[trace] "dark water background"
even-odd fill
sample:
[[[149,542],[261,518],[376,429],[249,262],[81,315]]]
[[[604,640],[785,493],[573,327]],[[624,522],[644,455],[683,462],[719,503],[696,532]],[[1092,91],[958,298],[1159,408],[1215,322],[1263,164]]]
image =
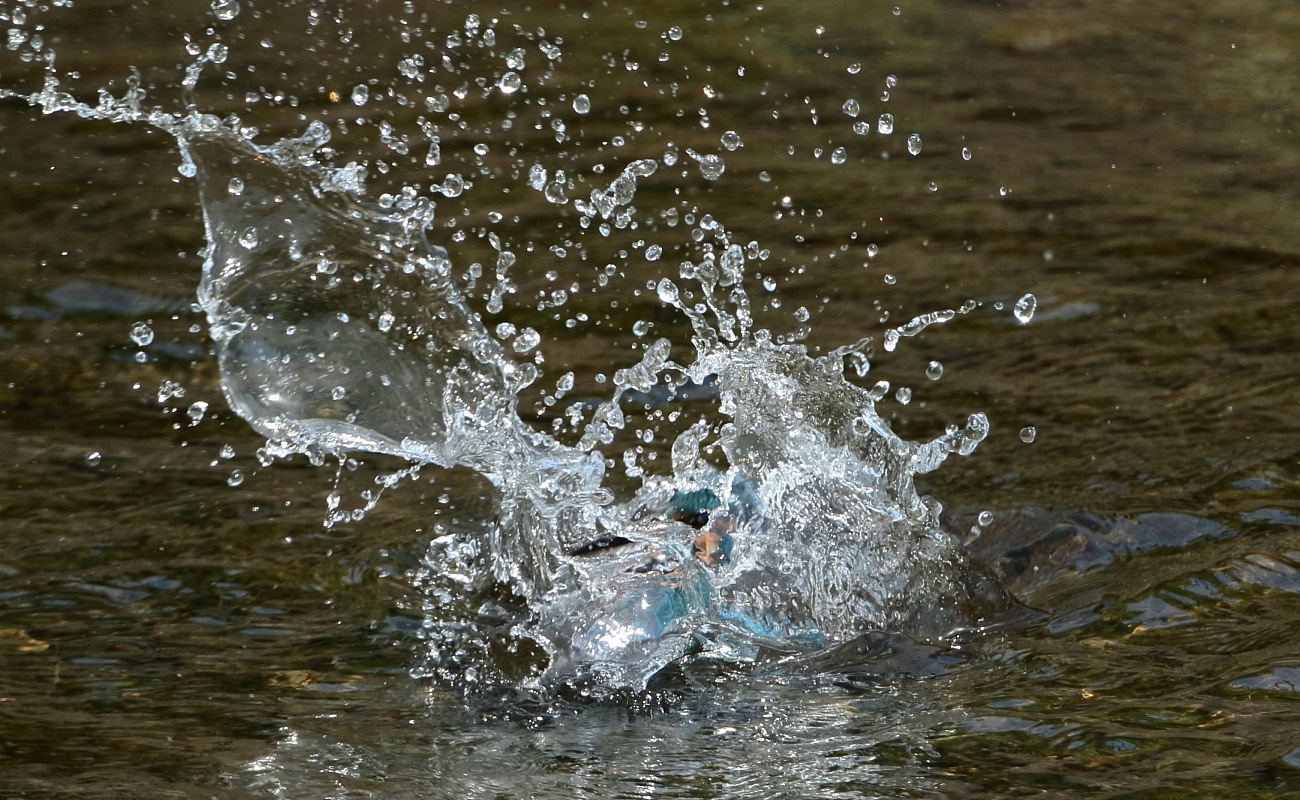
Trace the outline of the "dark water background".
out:
[[[473,475],[439,472],[389,494],[362,522],[325,530],[320,523],[336,471],[296,462],[258,468],[259,439],[224,408],[200,315],[190,311],[203,237],[193,183],[178,177],[172,141],[148,130],[41,114],[14,100],[0,102],[0,426],[7,455],[0,484],[0,797],[1017,797],[1300,797],[1300,323],[1300,6],[1286,2],[909,2],[900,7],[872,2],[591,8],[513,7],[507,20],[565,37],[557,86],[594,79],[593,100],[628,103],[652,133],[621,150],[604,145],[628,120],[598,106],[564,148],[523,114],[510,141],[582,165],[656,155],[668,141],[714,153],[722,130],[743,134],[722,181],[670,181],[736,230],[772,249],[782,308],[759,319],[781,331],[799,304],[814,309],[812,345],[837,346],[924,312],[977,298],[985,309],[906,343],[870,373],[915,388],[916,400],[880,406],[903,434],[929,437],[974,409],[988,412],[994,432],[977,453],[926,478],[960,531],[983,509],[996,519],[973,546],[1044,619],[942,652],[887,641],[841,672],[702,668],[666,678],[657,695],[629,705],[545,708],[525,698],[459,694],[416,682],[422,597],[408,576],[434,535],[487,524],[491,498]],[[201,107],[240,112],[274,136],[301,130],[303,117],[367,113],[327,99],[368,77],[394,74],[397,7],[363,3],[313,4],[345,15],[361,45],[346,52],[308,52],[307,3],[245,9],[227,37],[240,78],[199,85]],[[43,15],[46,38],[87,97],[136,65],[160,102],[176,102],[183,32],[199,33],[212,17],[203,3],[84,2]],[[666,268],[642,260],[620,290],[572,301],[564,312],[617,313],[604,327],[573,332],[520,302],[508,318],[543,329],[549,377],[572,368],[595,396],[591,375],[633,362],[631,322],[644,318],[681,343],[685,326],[639,286]],[[465,131],[444,133],[444,161],[465,160],[504,107],[468,102]],[[553,237],[559,211],[531,194],[507,209],[520,239]],[[864,121],[891,111],[898,131],[856,138],[841,103],[859,98]],[[545,287],[557,264],[542,250],[516,267],[522,295]],[[990,308],[1027,292],[1041,304],[1028,327]],[[2,85],[35,89],[32,68],[4,54]],[[372,459],[341,479],[347,503],[386,462]],[[338,143],[345,152],[379,158],[372,127]],[[470,9],[437,5],[426,28],[449,31]],[[143,365],[128,332],[145,319],[157,333]],[[295,96],[243,108],[248,85]],[[462,265],[491,251],[473,237],[451,255]],[[492,208],[465,200],[462,227],[479,224]],[[157,400],[164,380],[184,386],[184,397]],[[938,383],[920,377],[930,359],[946,366]],[[196,400],[211,406],[196,426],[185,412]],[[917,158],[903,147],[911,131],[924,138]],[[887,74],[898,78],[888,103],[878,101]],[[669,80],[682,84],[679,99],[656,93]],[[845,165],[828,163],[836,145],[850,148]],[[658,36],[674,24],[685,30],[679,43]]]

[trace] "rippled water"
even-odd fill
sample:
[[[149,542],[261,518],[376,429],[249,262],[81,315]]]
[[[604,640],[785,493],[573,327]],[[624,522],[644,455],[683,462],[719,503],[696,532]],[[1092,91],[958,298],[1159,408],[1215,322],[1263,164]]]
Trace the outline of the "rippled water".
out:
[[[390,491],[360,520],[321,527],[332,490],[344,511],[369,505],[360,493],[405,463],[377,456],[320,469],[301,460],[260,465],[261,439],[226,408],[202,315],[191,310],[204,236],[195,193],[167,136],[3,103],[0,136],[4,157],[0,418],[11,453],[0,500],[0,791],[7,796],[884,796],[1284,796],[1296,790],[1294,601],[1300,588],[1296,347],[1296,80],[1290,68],[1300,20],[1287,4],[1197,2],[1173,10],[1094,1],[1065,8],[1036,4],[803,4],[799,8],[633,9],[472,8],[503,43],[472,51],[447,41],[472,9],[371,4],[82,4],[29,12],[18,28],[37,30],[89,102],[100,85],[120,96],[130,64],[155,101],[179,109],[186,32],[208,50],[210,23],[231,53],[195,86],[203,111],[237,111],[270,142],[325,114],[346,160],[369,159],[372,196],[414,180],[442,187],[437,219],[458,270],[480,261],[489,293],[498,250],[476,232],[491,228],[521,244],[504,321],[542,332],[543,375],[520,414],[564,438],[563,406],[544,403],[566,371],[575,375],[569,400],[609,397],[593,376],[631,365],[655,336],[686,343],[690,326],[647,283],[676,273],[679,254],[652,259],[627,229],[565,245],[572,219],[508,168],[520,155],[585,174],[679,147],[683,176],[638,186],[638,207],[690,202],[772,251],[749,284],[760,326],[792,332],[807,307],[814,355],[973,298],[983,309],[877,354],[864,385],[892,382],[879,411],[903,437],[928,440],[975,410],[987,413],[992,431],[976,453],[926,476],[922,489],[945,504],[944,528],[963,538],[990,511],[971,549],[1029,609],[1004,628],[935,645],[876,634],[775,664],[699,664],[658,674],[646,692],[599,704],[486,680],[467,690],[429,663],[462,677],[477,664],[534,664],[526,639],[488,641],[424,629],[477,556],[462,546],[492,524],[492,491],[469,470],[430,470]],[[413,51],[435,68],[442,52],[463,52],[466,76],[491,75],[484,92],[430,76],[408,96],[445,96],[437,166],[414,178],[429,142],[402,145],[378,125],[436,113],[389,96]],[[709,398],[670,400],[630,419],[627,432],[713,413]],[[530,41],[517,90],[506,75],[515,25],[560,49],[556,63]],[[40,87],[19,43],[0,61],[0,84],[27,92]],[[580,276],[585,288],[606,261],[623,269],[606,291],[538,303]],[[1027,291],[1039,301],[1031,323],[1017,325],[1011,307]],[[669,458],[662,434],[645,452]]]

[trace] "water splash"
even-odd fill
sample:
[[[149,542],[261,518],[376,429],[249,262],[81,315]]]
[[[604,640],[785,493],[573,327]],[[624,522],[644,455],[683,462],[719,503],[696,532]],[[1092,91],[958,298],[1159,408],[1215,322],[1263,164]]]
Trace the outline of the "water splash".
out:
[[[120,98],[101,91],[95,106],[76,100],[53,73],[27,100],[47,113],[70,112],[89,119],[150,125],[174,137],[181,155],[180,173],[197,182],[207,237],[198,301],[207,314],[228,405],[267,439],[266,457],[304,453],[317,462],[359,451],[399,456],[416,465],[387,479],[389,487],[426,465],[469,467],[488,478],[497,491],[495,520],[479,541],[432,545],[422,582],[430,593],[431,665],[468,640],[481,646],[480,672],[496,669],[485,640],[503,635],[535,643],[545,657],[541,679],[586,685],[598,692],[642,686],[663,667],[689,656],[747,660],[823,647],[872,628],[934,639],[987,620],[1007,602],[1001,591],[939,526],[939,504],[915,491],[913,477],[936,469],[950,454],[968,455],[989,432],[981,413],[928,442],[902,440],[874,408],[879,395],[845,379],[845,361],[866,372],[869,338],[815,358],[805,346],[807,311],[796,333],[784,338],[756,326],[745,285],[747,265],[760,256],[758,242],[742,245],[721,222],[703,213],[678,277],[655,281],[654,294],[688,320],[692,332],[690,361],[676,363],[670,339],[648,341],[639,362],[614,371],[612,396],[596,405],[576,444],[565,444],[523,422],[519,395],[539,378],[537,363],[515,359],[536,349],[540,336],[526,328],[508,353],[461,290],[449,243],[430,243],[437,200],[461,197],[471,185],[457,172],[422,193],[416,186],[368,200],[365,166],[333,166],[328,125],[311,121],[302,134],[262,146],[239,118],[148,108],[137,78]],[[669,473],[651,477],[625,455],[629,473],[645,476],[641,488],[620,504],[605,485],[606,449],[625,425],[623,398],[646,394],[664,383],[715,387],[721,423],[692,425],[674,438]],[[518,181],[578,213],[581,229],[627,228],[640,183],[656,177],[658,161],[630,158],[610,179],[570,202],[581,181],[535,162]],[[515,254],[493,233],[497,275],[483,309],[498,314],[514,288]],[[974,309],[970,306],[923,315],[885,333],[883,349]],[[525,61],[515,50],[491,90],[506,96],[526,94]],[[683,148],[708,183],[725,177],[723,157]],[[213,44],[186,72],[183,85],[193,87],[207,64],[224,63],[227,53]],[[375,101],[361,83],[350,94],[358,109]],[[216,3],[214,16],[233,20],[239,5]],[[456,565],[467,578],[447,584],[437,577]],[[585,93],[572,101],[575,113],[588,114],[592,102]],[[740,148],[740,136],[729,130],[721,141],[728,152]],[[665,248],[649,243],[645,260],[658,261]],[[1015,315],[1026,322],[1033,307],[1022,302]],[[885,114],[878,130],[892,132],[893,117]]]

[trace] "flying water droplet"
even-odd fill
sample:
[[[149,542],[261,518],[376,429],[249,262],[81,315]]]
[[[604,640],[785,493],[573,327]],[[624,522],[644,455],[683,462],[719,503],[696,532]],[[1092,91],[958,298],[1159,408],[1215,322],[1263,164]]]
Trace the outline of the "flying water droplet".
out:
[[[530,327],[524,327],[512,344],[512,348],[516,353],[523,354],[528,352],[535,348],[541,342],[541,337],[537,330]]]
[[[937,381],[942,377],[944,370],[942,363],[938,361],[930,361],[926,368],[925,373],[926,377],[932,381]]]
[[[244,481],[245,476],[242,470],[238,469],[234,469],[229,475],[226,481],[227,485],[233,488],[241,485]]]
[[[651,245],[645,249],[645,257],[647,261],[656,261],[662,256],[662,248],[658,245]]]
[[[1019,433],[1019,437],[1023,443],[1031,443],[1035,441],[1036,437],[1036,428],[1032,426],[1024,426]]]
[[[856,99],[850,98],[843,103],[842,108],[844,113],[851,117],[857,117],[860,112],[860,104]]]
[[[358,84],[352,90],[350,95],[352,103],[359,107],[365,105],[369,99],[369,88],[364,84]]]
[[[256,249],[259,243],[259,234],[257,228],[253,226],[249,226],[242,231],[238,238],[239,244],[244,248],[248,250],[252,250]]]
[[[85,460],[86,464],[93,467],[98,465],[102,459],[102,454],[97,451],[90,451],[85,456]]]
[[[831,163],[835,165],[842,165],[847,159],[847,151],[843,146],[835,148],[830,157]]]
[[[729,130],[722,134],[721,141],[723,147],[730,151],[734,151],[743,146],[742,138],[735,131]]]
[[[572,105],[575,113],[584,115],[590,112],[591,108],[591,102],[589,96],[585,94],[579,94],[574,97]]]
[[[155,334],[151,327],[144,322],[136,322],[132,327],[130,333],[130,337],[133,342],[140,347],[144,347],[153,342]]]
[[[883,135],[887,135],[892,134],[894,127],[894,118],[892,114],[881,114],[878,120],[877,127],[878,132]]]
[[[1037,304],[1036,297],[1032,294],[1026,294],[1017,301],[1013,309],[1013,314],[1017,320],[1022,324],[1026,324],[1030,322],[1036,310]]]
[[[994,515],[992,511],[984,510],[979,513],[977,519],[978,524],[982,527],[986,527],[992,523],[994,519]]]
[[[522,86],[522,80],[518,73],[513,71],[508,71],[502,75],[497,84],[498,89],[504,94],[512,94],[519,90]]]
[[[920,135],[912,132],[907,139],[907,150],[912,156],[916,156],[920,154],[922,147],[922,141]]]
[[[241,195],[244,189],[244,183],[239,177],[232,177],[227,185],[228,193],[234,196]]]
[[[962,159],[966,161],[970,161],[972,157],[972,152],[969,147],[963,147],[961,151],[961,155]]]
[[[220,20],[227,21],[235,18],[240,12],[240,3],[236,0],[212,0],[211,7],[212,13]]]
[[[191,426],[198,425],[203,419],[209,407],[207,402],[200,400],[191,404],[187,410],[187,415],[190,420]]]

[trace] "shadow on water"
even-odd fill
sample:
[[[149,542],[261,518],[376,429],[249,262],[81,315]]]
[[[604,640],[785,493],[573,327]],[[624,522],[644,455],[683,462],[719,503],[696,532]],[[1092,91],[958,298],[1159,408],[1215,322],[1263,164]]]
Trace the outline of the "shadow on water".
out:
[[[828,349],[972,297],[985,309],[877,355],[867,379],[914,389],[907,403],[891,392],[878,408],[901,435],[922,440],[974,409],[988,413],[993,432],[972,458],[948,463],[918,486],[944,503],[944,527],[962,538],[1033,613],[999,629],[935,645],[870,633],[823,654],[753,666],[704,663],[665,671],[645,693],[604,704],[464,681],[476,653],[450,654],[460,682],[410,675],[425,659],[430,586],[417,582],[431,541],[471,537],[493,517],[491,490],[469,470],[425,471],[356,521],[323,528],[324,497],[337,486],[346,508],[401,462],[376,456],[319,469],[301,459],[260,466],[260,439],[226,408],[202,316],[191,309],[203,241],[193,183],[179,178],[167,137],[0,101],[0,423],[9,456],[0,485],[0,797],[1008,797],[1275,797],[1300,792],[1296,705],[1300,655],[1292,635],[1300,598],[1299,251],[1296,50],[1300,13],[1287,3],[1194,1],[1173,8],[1096,0],[1072,4],[920,1],[904,4],[817,2],[782,8],[527,9],[478,10],[566,40],[552,81],[635,111],[568,117],[576,139],[561,144],[537,107],[500,130],[507,107],[472,90],[456,111],[467,127],[442,130],[440,179],[455,166],[486,190],[524,177],[474,169],[474,144],[522,145],[581,170],[663,152],[666,142],[726,156],[724,179],[646,182],[646,206],[676,190],[774,251],[761,276],[777,283],[755,315],[775,332],[793,330],[795,308],[811,310],[810,347]],[[305,117],[330,116],[341,152],[393,165],[371,173],[374,193],[409,180],[392,149],[348,94],[362,80],[397,74],[403,31],[460,29],[466,8],[420,9],[424,22],[379,4],[246,3],[229,29],[232,78],[212,71],[195,90],[203,109],[238,112],[270,137],[299,133]],[[493,210],[446,196],[438,208],[458,269],[496,256],[474,232],[497,209],[535,249],[520,261],[512,323],[544,330],[547,380],[573,371],[582,397],[604,396],[594,376],[635,362],[633,321],[684,343],[687,323],[643,287],[665,270],[632,248],[633,233],[615,230],[591,258],[627,264],[611,295],[575,295],[564,308],[537,308],[574,265],[546,247],[565,218],[556,206],[520,193]],[[206,3],[88,3],[28,12],[87,98],[137,67],[157,102],[178,104],[184,38],[215,22]],[[656,397],[629,431],[709,403]],[[0,60],[0,86],[38,88],[17,47]],[[543,428],[564,417],[536,388],[520,409]],[[1032,323],[1018,327],[1008,309],[1027,290],[1040,302]],[[349,29],[348,61],[323,59],[314,49]],[[419,113],[387,97],[382,111],[408,121]],[[722,152],[718,137],[737,129],[745,146]],[[877,133],[879,114],[893,114],[896,133]],[[925,142],[914,158],[904,144],[914,130]],[[146,345],[131,338],[141,320],[153,331]]]

